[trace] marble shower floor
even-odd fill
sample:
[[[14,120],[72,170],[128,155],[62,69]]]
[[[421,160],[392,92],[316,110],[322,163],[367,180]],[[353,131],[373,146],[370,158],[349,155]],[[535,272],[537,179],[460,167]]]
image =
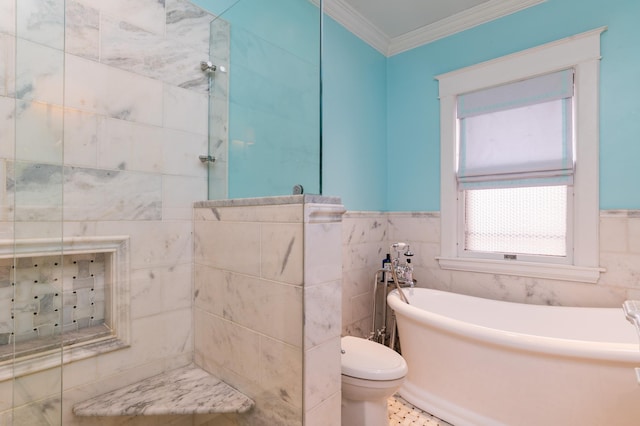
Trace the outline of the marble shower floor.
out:
[[[398,395],[394,395],[388,399],[388,408],[389,426],[453,426],[453,425],[437,418],[407,402]]]

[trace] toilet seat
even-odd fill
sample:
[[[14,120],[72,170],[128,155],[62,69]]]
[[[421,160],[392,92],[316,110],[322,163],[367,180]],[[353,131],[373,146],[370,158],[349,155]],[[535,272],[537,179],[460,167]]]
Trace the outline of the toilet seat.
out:
[[[408,368],[405,360],[401,355],[389,348],[381,344],[361,338],[350,336],[346,336],[341,338],[342,356],[342,374],[351,377],[368,380],[394,380],[402,378],[407,374]]]

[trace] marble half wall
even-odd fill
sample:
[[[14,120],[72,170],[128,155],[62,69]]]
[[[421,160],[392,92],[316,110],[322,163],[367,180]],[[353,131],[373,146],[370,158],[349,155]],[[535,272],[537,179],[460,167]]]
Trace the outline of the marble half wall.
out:
[[[197,202],[194,215],[195,249],[195,362],[200,366],[253,399],[256,403],[253,413],[237,417],[241,425],[340,425],[340,381],[341,257],[340,253],[342,204],[335,198],[301,195],[255,199]]]
[[[413,253],[414,277],[417,281],[417,286],[437,289],[492,299],[534,304],[595,307],[621,307],[623,300],[640,298],[640,212],[626,210],[600,211],[600,267],[607,269],[596,284],[479,273],[442,270],[436,259],[440,252],[440,212],[416,212],[412,213],[392,212],[347,212],[343,218],[343,305],[342,334],[366,337],[371,330],[373,278],[391,244],[400,241],[410,243]]]

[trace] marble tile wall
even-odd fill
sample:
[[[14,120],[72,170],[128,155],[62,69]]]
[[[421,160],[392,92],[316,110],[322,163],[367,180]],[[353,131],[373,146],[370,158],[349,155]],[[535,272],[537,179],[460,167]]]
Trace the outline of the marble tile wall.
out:
[[[415,278],[419,287],[426,287],[500,300],[537,304],[614,307],[620,306],[625,299],[640,299],[640,211],[600,211],[600,266],[606,269],[596,284],[584,283],[466,272],[441,270],[436,259],[440,251],[440,220],[438,212],[399,213],[349,212],[343,218],[343,314],[342,333],[346,335],[367,336],[371,328],[373,277],[391,242],[402,241],[410,243],[415,255],[413,259]]]
[[[238,424],[257,425],[302,425],[320,425],[339,424],[340,406],[340,334],[341,260],[340,250],[342,205],[300,203],[304,196],[291,197],[275,197],[287,199],[287,205],[224,205],[214,202],[199,203],[194,216],[195,242],[195,361],[199,365],[255,400],[257,405],[251,414],[237,417]]]
[[[10,381],[0,383],[0,424],[27,424],[40,425],[46,419],[62,418],[65,425],[88,424],[70,414],[74,402],[190,362],[193,356],[192,309],[192,202],[206,198],[207,170],[197,157],[208,150],[208,77],[200,71],[200,61],[209,58],[210,22],[215,18],[185,0],[30,0],[0,0],[0,234],[0,238],[31,238],[118,235],[130,235],[131,347],[66,365],[61,372],[54,369],[26,377],[15,383],[20,389],[15,412],[10,412],[14,387]],[[102,425],[113,425],[125,420],[135,425],[184,424],[185,419],[100,419]],[[207,418],[192,418],[193,424],[204,423]],[[60,413],[60,388],[64,388]]]

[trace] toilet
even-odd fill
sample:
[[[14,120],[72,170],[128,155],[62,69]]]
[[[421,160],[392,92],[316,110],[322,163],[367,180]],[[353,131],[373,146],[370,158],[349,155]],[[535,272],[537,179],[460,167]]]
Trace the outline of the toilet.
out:
[[[342,383],[342,426],[388,426],[387,407],[387,399],[400,387],[408,370],[406,362],[400,354],[381,344],[361,338],[350,336],[344,336],[341,340],[342,355],[341,359]]]

